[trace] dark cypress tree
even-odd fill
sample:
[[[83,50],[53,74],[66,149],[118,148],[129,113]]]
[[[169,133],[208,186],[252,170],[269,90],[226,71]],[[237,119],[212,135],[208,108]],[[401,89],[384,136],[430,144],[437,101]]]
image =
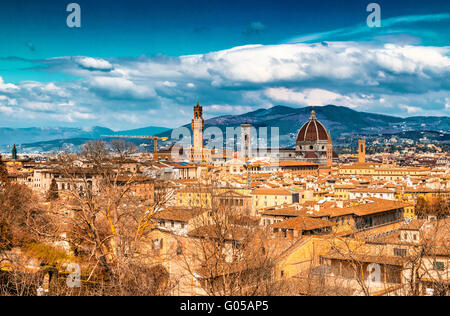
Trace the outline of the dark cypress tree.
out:
[[[58,197],[59,197],[57,184],[55,179],[52,179],[52,181],[49,189],[47,193],[47,199],[48,201],[52,201],[58,199]]]
[[[12,158],[13,160],[17,160],[17,151],[15,143],[13,146],[12,153]]]

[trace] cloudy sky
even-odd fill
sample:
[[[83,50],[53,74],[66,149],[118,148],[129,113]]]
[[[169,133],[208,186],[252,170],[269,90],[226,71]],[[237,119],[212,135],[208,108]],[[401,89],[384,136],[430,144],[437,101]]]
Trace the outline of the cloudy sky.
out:
[[[366,23],[367,16],[366,7],[371,1],[356,0],[348,1],[323,0],[319,1],[283,0],[274,1],[228,0],[114,0],[78,0],[81,10],[81,28],[69,28],[66,24],[68,1],[56,0],[41,1],[1,0],[0,9],[0,127],[61,126],[87,127],[97,125],[119,130],[150,126],[175,127],[190,121],[194,104],[199,96],[207,117],[228,114],[239,114],[280,104],[295,107],[332,104],[347,106],[358,110],[402,116],[433,115],[450,115],[450,1],[424,0],[377,1],[381,7],[381,28],[369,28]]]

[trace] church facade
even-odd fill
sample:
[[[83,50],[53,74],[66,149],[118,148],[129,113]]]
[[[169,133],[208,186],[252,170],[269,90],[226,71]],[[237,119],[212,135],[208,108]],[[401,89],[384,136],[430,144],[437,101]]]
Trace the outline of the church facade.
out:
[[[338,158],[337,154],[333,152],[332,139],[329,131],[327,131],[323,124],[319,121],[317,119],[314,109],[312,109],[309,120],[301,127],[297,135],[296,141],[295,154],[296,160],[311,162],[330,165],[334,160]]]
[[[310,117],[308,121],[304,123],[297,133],[296,144],[294,148],[281,148],[274,150],[270,148],[260,151],[252,147],[249,134],[251,124],[242,124],[241,129],[241,151],[243,157],[248,158],[248,156],[257,157],[263,156],[270,157],[281,160],[290,160],[301,161],[320,164],[323,165],[330,165],[338,160],[338,156],[333,150],[333,146],[330,133],[317,118],[314,109],[312,109]],[[252,148],[250,156],[248,153],[247,148]]]

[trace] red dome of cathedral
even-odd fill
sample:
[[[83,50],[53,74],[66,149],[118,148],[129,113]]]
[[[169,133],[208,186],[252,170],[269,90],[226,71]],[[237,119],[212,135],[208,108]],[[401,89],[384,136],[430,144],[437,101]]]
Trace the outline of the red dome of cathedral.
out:
[[[298,133],[296,141],[299,142],[305,141],[309,141],[328,140],[328,134],[325,128],[317,119],[314,110],[312,110],[310,118],[301,128]]]

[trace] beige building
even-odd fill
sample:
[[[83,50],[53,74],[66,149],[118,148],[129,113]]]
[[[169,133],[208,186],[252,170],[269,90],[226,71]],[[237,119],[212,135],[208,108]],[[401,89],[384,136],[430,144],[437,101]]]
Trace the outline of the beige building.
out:
[[[257,188],[259,189],[254,189],[251,193],[252,198],[253,212],[256,215],[260,214],[260,213],[264,208],[286,204],[291,204],[299,201],[299,193],[294,193],[287,189],[283,188]]]

